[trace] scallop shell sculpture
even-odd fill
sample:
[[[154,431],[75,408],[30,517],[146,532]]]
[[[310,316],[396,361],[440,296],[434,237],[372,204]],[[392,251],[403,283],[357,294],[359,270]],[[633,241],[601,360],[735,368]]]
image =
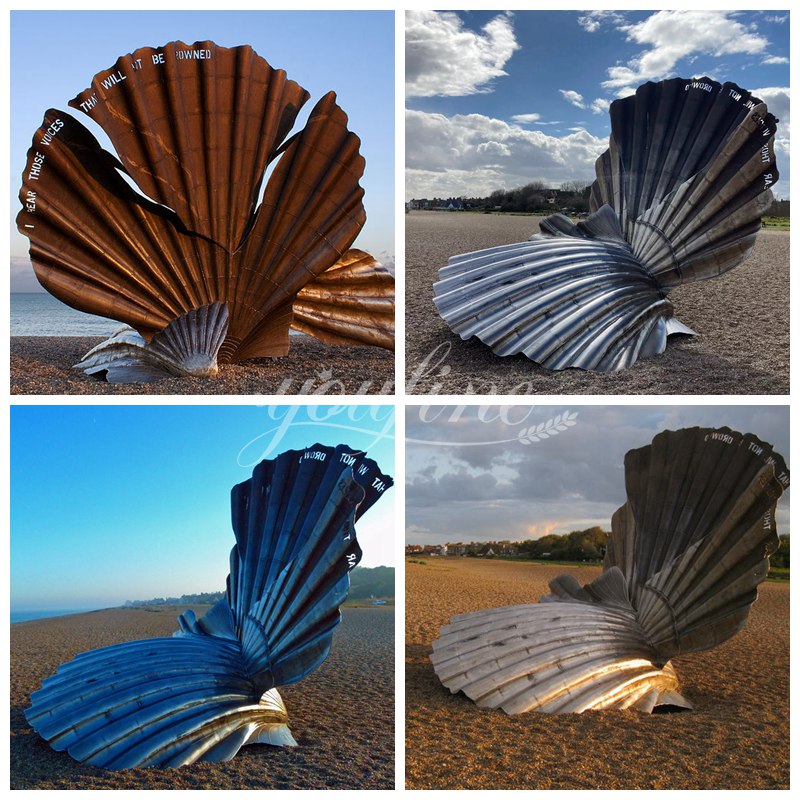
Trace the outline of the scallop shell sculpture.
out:
[[[349,249],[366,220],[359,181],[365,168],[358,137],[347,129],[347,119],[331,91],[318,101],[302,130],[287,138],[309,93],[246,46],[224,48],[207,41],[188,45],[176,41],[159,48],[141,48],[95,76],[91,85],[69,103],[103,128],[121,159],[105,151],[86,127],[66,112],[50,109],[33,138],[23,178],[17,227],[30,241],[30,254],[38,280],[52,294],[74,308],[118,320],[130,326],[93,352],[77,367],[119,381],[157,379],[166,375],[207,375],[216,373],[218,364],[287,353],[297,305],[299,328],[332,344],[363,344],[394,348],[394,281],[387,271],[366,253]],[[357,280],[351,275],[353,262],[361,263]],[[258,195],[271,164],[261,202]],[[327,287],[321,301],[319,282]]]
[[[350,583],[348,573],[361,559],[354,524],[393,483],[370,458],[344,445],[333,447],[317,444],[303,451],[288,451],[255,467],[252,477],[232,489],[232,521],[236,543],[231,553],[226,595],[199,620],[190,609],[178,618],[180,629],[173,637],[129,642],[84,653],[64,665],[33,694],[25,716],[33,727],[53,748],[87,764],[113,770],[152,766],[183,766],[199,760],[216,762],[232,759],[241,747],[252,742],[286,746],[296,745],[288,726],[288,714],[276,687],[299,681],[326,660]]]
[[[773,201],[769,187],[778,180],[774,151],[776,122],[764,103],[733,83],[677,79],[641,85],[634,95],[612,102],[610,148],[596,161],[596,180],[591,188],[590,217],[575,224],[559,213],[544,220],[532,240],[452,257],[434,285],[434,301],[443,320],[465,340],[475,335],[501,357],[520,353],[552,371],[573,367],[610,372],[630,367],[638,359],[663,353],[670,333],[694,333],[675,319],[668,291],[679,285],[720,275],[743,262],[752,250],[764,214]]]
[[[660,433],[649,446],[628,452],[625,458],[627,501],[614,515],[602,575],[582,588],[572,575],[561,575],[550,583],[551,593],[535,604],[499,608],[455,616],[433,644],[432,662],[439,680],[454,693],[461,691],[482,707],[501,708],[510,715],[533,710],[548,713],[579,713],[589,710],[633,709],[648,712],[661,705],[690,709],[692,704],[683,696],[671,659],[680,654],[711,649],[742,629],[769,568],[769,555],[778,547],[774,509],[790,478],[783,459],[757,437],[732,431],[694,428]]]

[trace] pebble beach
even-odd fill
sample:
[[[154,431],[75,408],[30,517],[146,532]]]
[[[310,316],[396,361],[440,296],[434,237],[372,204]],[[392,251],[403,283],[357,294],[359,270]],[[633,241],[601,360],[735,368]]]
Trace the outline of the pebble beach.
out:
[[[147,394],[158,395],[291,395],[394,394],[394,353],[377,347],[339,347],[329,346],[309,336],[292,336],[290,353],[285,357],[257,359],[238,364],[222,365],[217,376],[212,378],[174,377],[151,383],[111,384],[71,369],[85,353],[104,339],[96,337],[11,336],[11,394],[45,395],[60,394],[113,395]]]
[[[500,358],[476,338],[463,342],[439,316],[432,299],[439,268],[453,255],[526,240],[539,230],[539,217],[492,214],[413,211],[406,216],[406,383],[409,394],[788,394],[789,385],[789,231],[761,231],[749,259],[721,277],[680,287],[670,294],[677,318],[699,334],[693,337],[671,337],[664,355],[639,361],[631,368],[616,373],[596,373],[575,369],[553,372],[541,368],[522,355]]]
[[[762,583],[745,629],[715,649],[672,659],[685,696],[694,704],[693,712],[646,714],[633,711],[588,712],[583,714],[548,715],[532,712],[511,717],[500,710],[482,709],[461,693],[453,695],[438,680],[428,657],[432,642],[452,615],[500,606],[534,602],[548,592],[547,581],[568,571],[583,585],[600,574],[600,567],[584,568],[465,558],[431,558],[406,560],[406,786],[412,789],[789,789],[789,583]]]
[[[170,635],[177,629],[176,617],[187,606],[114,609],[20,623],[11,626],[11,713],[10,784],[12,789],[388,789],[394,788],[394,607],[344,608],[342,622],[335,632],[331,653],[322,666],[298,683],[279,689],[289,712],[291,730],[300,747],[286,749],[255,744],[242,749],[233,760],[217,764],[201,763],[170,769],[149,768],[111,772],[77,763],[66,753],[55,751],[30,728],[23,714],[31,692],[62,663],[87,650],[124,641]],[[193,606],[198,615],[208,607]]]

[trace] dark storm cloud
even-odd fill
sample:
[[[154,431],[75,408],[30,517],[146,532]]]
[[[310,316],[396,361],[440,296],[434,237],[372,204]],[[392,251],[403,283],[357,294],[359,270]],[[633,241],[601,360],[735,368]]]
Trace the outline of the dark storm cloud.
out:
[[[788,409],[784,406],[607,406],[478,408],[473,407],[409,407],[407,411],[407,510],[409,541],[433,543],[460,539],[533,538],[549,531],[562,532],[595,524],[608,528],[612,512],[625,501],[623,459],[627,450],[647,445],[658,431],[692,426],[729,428],[751,432],[773,445],[789,462]],[[576,424],[543,440],[523,446],[519,434],[563,416],[569,409]],[[777,518],[780,532],[788,532],[788,496],[779,503]]]

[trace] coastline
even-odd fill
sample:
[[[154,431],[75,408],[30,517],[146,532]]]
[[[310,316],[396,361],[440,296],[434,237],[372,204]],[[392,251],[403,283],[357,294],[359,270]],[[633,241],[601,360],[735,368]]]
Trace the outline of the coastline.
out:
[[[84,354],[102,341],[104,337],[11,336],[11,394],[44,395],[78,394],[93,395],[167,394],[172,395],[291,395],[394,394],[394,354],[378,347],[332,347],[306,335],[292,336],[290,353],[285,357],[257,359],[238,364],[222,365],[216,378],[167,378],[153,383],[109,384],[72,369]]]

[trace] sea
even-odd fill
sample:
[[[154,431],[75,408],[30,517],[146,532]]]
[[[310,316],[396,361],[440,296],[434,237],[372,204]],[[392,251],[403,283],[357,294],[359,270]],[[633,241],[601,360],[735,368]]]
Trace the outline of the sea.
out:
[[[78,311],[66,305],[48,293],[41,292],[25,293],[16,292],[11,294],[10,310],[11,336],[86,336],[109,337],[125,325],[122,322]],[[290,335],[301,335],[298,331],[291,330]]]
[[[20,611],[12,610],[10,613],[10,620],[11,624],[55,617],[84,613],[91,611],[98,610],[93,607],[87,608],[52,610]]]
[[[108,337],[124,326],[118,321],[78,311],[66,305],[46,292],[20,293],[11,293],[10,312],[11,336],[89,336]]]

